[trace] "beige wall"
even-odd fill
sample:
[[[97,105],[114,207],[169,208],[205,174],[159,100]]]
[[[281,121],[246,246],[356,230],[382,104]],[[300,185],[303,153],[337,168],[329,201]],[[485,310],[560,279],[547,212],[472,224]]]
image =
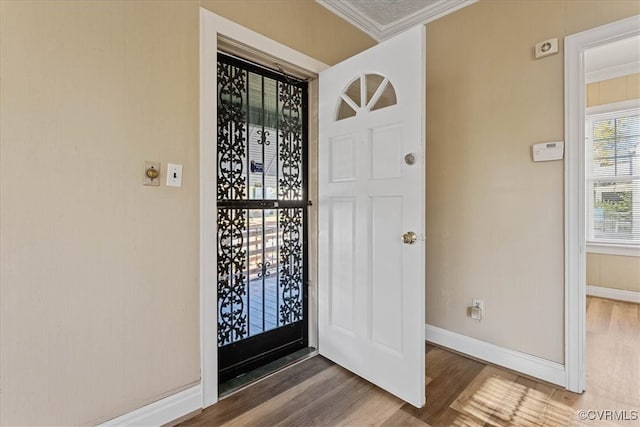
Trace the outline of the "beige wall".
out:
[[[2,2],[1,30],[1,174],[2,232],[1,313],[2,425],[87,424],[127,411],[199,380],[198,119],[198,3],[164,2],[148,7],[142,2]],[[183,188],[142,187],[142,166],[145,159],[185,164]]]
[[[198,187],[199,1],[0,1],[0,208],[1,245],[0,300],[0,425],[70,425],[95,423],[118,415],[199,381],[199,191]],[[207,5],[266,33],[265,21],[278,29],[278,40],[330,63],[351,55],[374,42],[311,1],[292,0],[268,2],[239,1]],[[183,188],[141,186],[144,159],[184,164]]]
[[[640,98],[640,73],[627,76],[621,77],[588,84],[586,93],[587,99],[587,107],[590,107]]]
[[[563,262],[563,162],[531,162],[531,144],[563,139],[563,58],[562,41],[564,36],[632,15],[640,13],[640,3],[633,1],[482,1],[427,25],[427,323],[452,331],[557,362],[563,363],[564,276]],[[540,60],[533,59],[533,45],[552,36],[560,39],[560,53]],[[485,299],[485,316],[480,323],[465,316],[473,297]]]
[[[587,253],[587,263],[586,280],[588,285],[640,292],[640,257],[597,254]]]
[[[267,1],[247,0],[202,0],[203,7],[281,43],[285,44],[308,55],[328,64],[333,65],[377,43],[364,33],[356,29],[345,21],[340,19],[313,0],[271,0]]]

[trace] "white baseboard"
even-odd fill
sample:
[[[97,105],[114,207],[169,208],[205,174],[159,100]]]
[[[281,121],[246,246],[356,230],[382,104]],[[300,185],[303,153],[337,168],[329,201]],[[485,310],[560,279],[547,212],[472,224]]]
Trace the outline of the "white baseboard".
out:
[[[528,354],[498,346],[493,344],[427,324],[425,328],[426,340],[433,343],[490,363],[537,378],[566,388],[566,375],[564,365]]]
[[[200,384],[172,395],[160,400],[98,425],[98,427],[137,426],[161,426],[202,408],[202,389]]]
[[[636,303],[640,303],[640,292],[624,290],[617,289],[597,286],[587,285],[587,295],[604,298],[616,300]]]

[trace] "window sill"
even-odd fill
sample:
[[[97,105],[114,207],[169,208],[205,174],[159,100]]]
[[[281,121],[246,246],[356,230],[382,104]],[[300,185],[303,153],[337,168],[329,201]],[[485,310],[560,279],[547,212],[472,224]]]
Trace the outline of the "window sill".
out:
[[[603,243],[593,243],[587,242],[586,247],[586,253],[598,254],[613,255],[623,256],[640,257],[640,246],[634,245],[622,245]]]

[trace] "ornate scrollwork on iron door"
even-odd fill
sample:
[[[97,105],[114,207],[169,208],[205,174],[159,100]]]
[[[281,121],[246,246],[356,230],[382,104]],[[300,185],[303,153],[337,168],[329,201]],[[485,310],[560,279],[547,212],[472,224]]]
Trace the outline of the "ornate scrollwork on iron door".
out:
[[[280,284],[279,289],[281,293],[280,298],[281,303],[279,307],[279,321],[282,326],[302,319],[303,313],[303,303],[302,299],[303,281],[303,213],[301,208],[279,210],[279,219],[282,242],[280,248]]]
[[[247,75],[244,70],[229,64],[218,63],[218,127],[217,131],[218,175],[217,196],[219,200],[237,200],[246,198],[247,188],[245,167],[247,152],[247,138],[246,107]]]
[[[248,333],[247,310],[245,304],[247,289],[247,278],[246,274],[247,262],[247,254],[245,238],[247,227],[247,211],[243,209],[219,208],[217,221],[218,225],[218,260],[217,264],[218,276],[218,341],[221,346],[245,338]]]
[[[248,347],[260,341],[258,335],[275,348],[282,348],[293,342],[303,343],[306,336],[305,316],[306,310],[305,285],[305,222],[307,205],[306,160],[306,118],[307,86],[305,82],[266,70],[238,59],[218,54],[217,200],[218,274],[218,347],[223,354],[241,354],[250,360]]]
[[[303,116],[302,112],[303,104],[302,88],[284,84],[279,84],[278,97],[281,104],[280,111],[278,115],[278,126],[280,135],[279,158],[282,166],[281,175],[279,179],[279,200],[302,200],[302,180],[303,130]]]

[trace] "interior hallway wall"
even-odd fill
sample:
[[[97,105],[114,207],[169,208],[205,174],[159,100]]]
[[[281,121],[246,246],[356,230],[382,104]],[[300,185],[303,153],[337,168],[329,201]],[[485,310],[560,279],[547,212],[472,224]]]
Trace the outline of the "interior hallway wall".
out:
[[[640,13],[640,3],[633,1],[519,1],[481,0],[472,5],[427,25],[427,268],[426,303],[427,323],[474,338],[560,363],[564,363],[563,166],[561,161],[534,163],[531,158],[531,144],[564,140],[563,38],[568,35]],[[560,53],[536,61],[532,53],[535,43],[555,37],[560,41]],[[484,299],[484,316],[480,323],[466,316],[473,297]]]

